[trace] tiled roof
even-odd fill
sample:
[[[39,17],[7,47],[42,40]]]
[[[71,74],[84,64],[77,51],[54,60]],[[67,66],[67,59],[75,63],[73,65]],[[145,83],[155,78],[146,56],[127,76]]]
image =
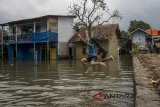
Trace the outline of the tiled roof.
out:
[[[158,35],[158,30],[154,29],[149,29],[145,31],[150,34],[152,36],[158,36],[159,34]]]
[[[118,24],[109,24],[107,25],[95,26],[92,28],[92,32],[93,30],[94,32],[93,38],[100,39],[108,39],[115,35],[117,35],[118,38],[120,38],[120,32]],[[68,41],[71,42],[80,42],[81,41],[79,37],[78,38],[78,34],[82,34],[80,35],[85,39],[86,38],[85,29],[83,28],[81,28],[78,32],[74,34],[74,36]]]

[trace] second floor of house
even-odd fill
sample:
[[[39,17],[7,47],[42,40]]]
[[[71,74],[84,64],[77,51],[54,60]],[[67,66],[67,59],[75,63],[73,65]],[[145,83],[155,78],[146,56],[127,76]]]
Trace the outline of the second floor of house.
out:
[[[0,24],[2,29],[3,29],[3,32],[1,32],[0,42],[14,42],[39,41],[68,41],[73,34],[73,18],[76,18],[73,16],[64,16],[50,15],[46,15],[48,16],[44,16],[35,18],[21,20],[9,22],[8,23]]]

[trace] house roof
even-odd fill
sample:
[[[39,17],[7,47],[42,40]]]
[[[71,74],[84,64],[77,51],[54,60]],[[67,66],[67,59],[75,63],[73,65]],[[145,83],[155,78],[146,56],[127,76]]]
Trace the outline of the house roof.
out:
[[[8,24],[7,23],[4,23],[0,24],[0,26],[8,26]]]
[[[158,36],[159,35],[158,32],[159,34],[158,30],[154,29],[149,29],[145,31],[148,33],[153,37],[154,36]]]
[[[94,32],[93,38],[100,39],[108,39],[115,35],[117,35],[118,38],[122,37],[120,36],[120,32],[118,24],[109,24],[107,25],[95,26],[92,28],[92,32],[93,30]],[[79,33],[85,40],[86,38],[85,29],[83,28],[81,28],[78,32],[73,35],[73,37],[68,41],[71,42],[80,42],[81,41],[79,37],[78,36]]]
[[[26,19],[21,20],[13,21],[6,23],[0,24],[1,25],[11,24],[9,25],[13,24],[19,24],[24,23],[31,22],[39,20],[42,20],[54,17],[69,17],[76,18],[76,16],[70,15],[47,15],[39,17],[38,17]]]
[[[134,34],[135,32],[141,30],[139,31],[145,32],[143,33],[150,35],[148,36],[152,36],[150,34],[146,32],[142,29],[140,28],[138,28],[136,29],[130,33],[129,32],[128,36],[132,36],[133,32]]]

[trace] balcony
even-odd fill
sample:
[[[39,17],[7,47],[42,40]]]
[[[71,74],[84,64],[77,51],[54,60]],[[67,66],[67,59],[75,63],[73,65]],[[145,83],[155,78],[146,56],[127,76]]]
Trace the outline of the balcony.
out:
[[[36,32],[34,33],[22,35],[17,35],[17,42],[34,42],[49,41],[58,41],[58,33],[50,32]],[[16,44],[16,36],[14,35],[10,36],[4,36],[3,38],[3,42],[13,42],[14,43],[15,42]]]

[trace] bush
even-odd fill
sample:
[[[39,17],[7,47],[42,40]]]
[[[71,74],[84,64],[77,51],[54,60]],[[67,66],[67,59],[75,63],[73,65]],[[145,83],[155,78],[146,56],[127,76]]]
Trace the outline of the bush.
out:
[[[132,50],[128,52],[132,55],[136,55],[139,54],[140,50],[141,49],[139,49],[137,44],[133,43],[132,46]]]

